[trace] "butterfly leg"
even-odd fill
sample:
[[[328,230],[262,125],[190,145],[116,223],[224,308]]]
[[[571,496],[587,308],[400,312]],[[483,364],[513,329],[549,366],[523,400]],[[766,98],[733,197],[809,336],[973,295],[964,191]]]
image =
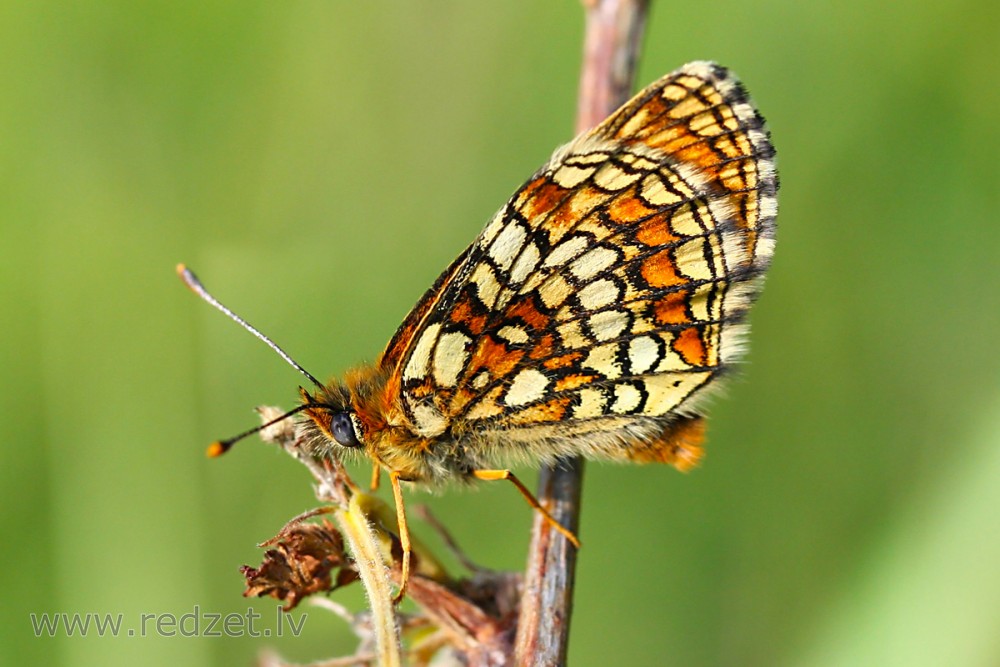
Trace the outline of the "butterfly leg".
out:
[[[370,491],[374,492],[378,490],[380,483],[380,477],[381,467],[378,462],[374,462],[372,476],[370,486]]]
[[[548,523],[565,537],[578,549],[581,545],[579,539],[571,532],[554,519],[517,477],[509,470],[475,470],[471,473],[478,479],[486,481],[508,480],[513,483],[531,507],[539,511]]]
[[[402,569],[400,586],[393,600],[393,604],[398,604],[404,597],[408,582],[410,570],[411,552],[411,546],[400,483],[400,474],[392,470],[389,474],[396,509],[399,534],[403,555]]]

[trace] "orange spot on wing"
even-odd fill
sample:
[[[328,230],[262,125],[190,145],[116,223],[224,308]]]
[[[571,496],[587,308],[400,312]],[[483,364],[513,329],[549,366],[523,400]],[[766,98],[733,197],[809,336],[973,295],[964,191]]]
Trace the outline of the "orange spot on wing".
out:
[[[688,136],[671,143],[678,147],[672,152],[686,162],[693,163],[706,173],[713,176],[717,174],[719,166],[719,156],[705,143],[694,143],[685,147],[681,147],[685,142],[690,141],[700,142],[700,138],[690,133]],[[669,143],[663,150],[672,151]]]
[[[676,271],[676,264],[669,249],[664,249],[649,257],[642,265],[641,274],[650,286],[655,288],[671,286],[687,282],[687,280],[679,276]]]
[[[507,309],[506,317],[516,317],[520,318],[530,327],[536,330],[540,330],[548,325],[550,318],[538,310],[531,295],[522,298]]]
[[[566,416],[570,403],[571,398],[563,397],[551,400],[525,409],[515,414],[511,420],[515,423],[527,424],[534,423],[542,423],[560,421]]]
[[[486,335],[481,339],[475,352],[470,359],[466,373],[466,377],[473,377],[481,370],[488,369],[493,377],[502,377],[508,375],[524,355],[524,350],[508,348],[504,343],[496,340],[491,335]]]
[[[552,356],[554,345],[554,338],[552,334],[547,334],[542,337],[530,352],[529,357],[532,359],[545,359]]]
[[[555,184],[546,178],[542,177],[528,184],[523,191],[519,201],[518,207],[524,216],[530,221],[545,215],[557,206],[567,194],[567,190]]]
[[[706,350],[698,328],[694,327],[690,327],[681,331],[676,337],[672,345],[673,349],[683,358],[686,363],[697,366],[705,365],[706,361]]]
[[[451,322],[460,323],[474,335],[479,335],[485,327],[487,318],[484,314],[476,314],[475,310],[469,299],[467,294],[463,294],[462,298],[455,306],[450,315]]]
[[[674,292],[665,296],[659,301],[654,304],[654,315],[656,323],[662,325],[681,324],[686,323],[690,320],[687,309],[687,294],[683,292]]]
[[[643,221],[639,226],[636,232],[636,239],[640,242],[648,246],[659,246],[678,241],[680,237],[674,234],[668,223],[668,218],[667,214],[661,214]]]
[[[548,369],[552,369],[567,368],[573,366],[583,356],[582,352],[576,351],[570,353],[551,358],[545,361],[543,365]]]
[[[628,194],[618,197],[609,204],[607,211],[610,218],[615,222],[621,224],[627,224],[652,215],[656,213],[656,209],[648,208],[635,194],[633,190],[629,190]]]
[[[598,378],[598,376],[586,374],[574,374],[558,379],[555,385],[555,391],[559,392],[572,389],[589,384]]]

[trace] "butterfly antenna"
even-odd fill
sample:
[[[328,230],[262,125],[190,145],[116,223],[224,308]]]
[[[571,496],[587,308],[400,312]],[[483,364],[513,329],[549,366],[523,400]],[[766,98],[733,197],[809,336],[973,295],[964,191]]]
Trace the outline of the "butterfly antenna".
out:
[[[179,276],[189,288],[205,301],[213,306],[262,341],[283,359],[311,381],[318,388],[323,389],[324,385],[295,361],[275,343],[215,298],[207,291],[194,273],[183,264],[178,264],[176,269]],[[260,430],[263,426],[231,439],[234,442]],[[295,410],[276,421],[279,421],[299,410]],[[218,452],[220,454],[230,447],[231,443]]]
[[[216,457],[225,453],[237,442],[282,421],[299,412],[310,408],[321,407],[311,403],[301,405],[283,414],[278,417],[256,427],[248,430],[230,438],[213,442],[207,449],[206,455],[210,457]]]

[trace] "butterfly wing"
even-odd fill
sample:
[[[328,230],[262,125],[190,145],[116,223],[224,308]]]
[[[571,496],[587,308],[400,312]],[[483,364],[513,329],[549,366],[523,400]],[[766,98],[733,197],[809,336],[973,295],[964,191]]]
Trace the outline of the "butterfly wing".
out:
[[[472,246],[447,270],[410,315],[381,358],[382,366],[394,368],[389,390],[396,393],[414,432],[423,438],[449,437],[475,442],[502,458],[524,453],[553,455],[573,452],[605,457],[680,462],[656,453],[660,441],[700,439],[699,401],[741,352],[745,312],[758,291],[773,250],[777,184],[772,149],[762,119],[730,72],[712,63],[691,63],[652,84],[593,130],[560,149],[498,212]]]

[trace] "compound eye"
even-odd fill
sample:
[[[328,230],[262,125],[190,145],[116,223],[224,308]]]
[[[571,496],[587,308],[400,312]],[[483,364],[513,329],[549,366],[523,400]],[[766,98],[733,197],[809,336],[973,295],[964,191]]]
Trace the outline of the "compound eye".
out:
[[[345,412],[341,412],[333,414],[331,421],[330,429],[331,433],[338,444],[345,447],[360,447],[361,445],[358,439],[350,413]]]

